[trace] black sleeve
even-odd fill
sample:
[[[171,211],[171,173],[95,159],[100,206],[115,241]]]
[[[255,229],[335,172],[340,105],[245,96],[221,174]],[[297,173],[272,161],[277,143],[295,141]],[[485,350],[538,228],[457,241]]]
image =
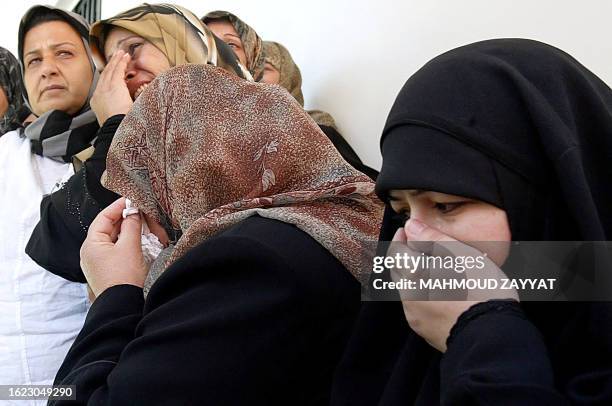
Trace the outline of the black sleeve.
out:
[[[84,164],[82,168],[76,173],[57,191],[43,198],[40,208],[40,220],[34,230],[26,247],[26,252],[37,264],[51,272],[68,280],[78,282],[87,282],[80,268],[80,261],[79,250],[86,236],[88,227],[100,211],[118,198],[116,194],[104,188],[100,182],[101,177],[106,168],[106,156],[114,135],[125,115],[116,115],[109,118],[98,131],[94,153]]]
[[[371,168],[363,163],[357,154],[339,132],[332,127],[322,125],[318,125],[327,136],[341,155],[349,164],[375,181],[379,172]]]
[[[448,405],[464,404],[477,405],[560,405],[569,404],[555,388],[552,368],[545,345],[538,330],[524,315],[518,303],[513,301],[490,301],[475,305],[461,315],[448,340],[448,348],[441,361],[440,374],[441,402]]]
[[[55,380],[56,385],[66,382],[77,385],[75,392],[78,401],[82,404],[91,396],[91,392],[104,384],[105,379],[117,364],[120,355],[126,345],[134,339],[135,328],[141,320],[144,302],[143,290],[133,285],[118,285],[110,288],[103,292],[94,302],[90,308],[83,327],[72,346],[57,374]],[[50,405],[62,403],[57,403],[49,402]]]
[[[337,312],[343,305],[332,302],[345,287],[335,285],[328,269],[312,269],[309,283],[301,283],[285,260],[268,247],[249,239],[234,237],[222,237],[206,242],[206,250],[193,249],[165,271],[149,292],[140,322],[135,326],[139,316],[136,295],[141,294],[138,289],[122,286],[109,288],[95,301],[83,329],[66,358],[55,380],[55,384],[75,385],[80,404],[130,404],[293,405],[323,403],[311,401],[318,393],[314,383],[324,374],[331,385],[332,364],[326,361],[331,347],[340,355],[339,331],[350,331],[353,315],[346,320]],[[310,284],[318,286],[319,292],[310,290]]]

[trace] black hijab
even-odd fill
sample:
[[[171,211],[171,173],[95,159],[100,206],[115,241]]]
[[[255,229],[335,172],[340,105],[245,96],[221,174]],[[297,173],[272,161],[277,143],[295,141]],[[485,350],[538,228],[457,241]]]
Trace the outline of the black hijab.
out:
[[[612,191],[609,187],[612,171],[609,159],[612,155],[612,92],[609,87],[572,57],[560,50],[540,42],[517,39],[505,39],[480,42],[452,50],[432,60],[408,80],[400,92],[387,120],[381,140],[383,163],[376,190],[383,199],[390,189],[420,188],[469,197],[489,202],[507,211],[513,240],[607,240],[612,238]]]
[[[383,163],[376,187],[378,195],[386,202],[391,189],[422,189],[469,197],[490,203],[505,210],[509,220],[513,240],[551,240],[600,241],[612,238],[612,192],[609,186],[612,168],[608,161],[612,154],[612,92],[609,87],[572,57],[560,50],[539,42],[520,39],[500,39],[480,42],[455,49],[430,61],[406,82],[390,112],[381,140]],[[427,404],[440,402],[440,354],[429,346],[409,328],[399,303],[365,303],[360,318],[338,374],[334,399],[355,404]],[[578,371],[593,370],[612,354],[612,327],[605,322],[612,320],[610,303],[522,303],[527,316],[544,337],[561,393]],[[400,224],[387,205],[380,241],[390,240]],[[585,393],[574,392],[571,397],[576,400]],[[610,388],[588,388],[596,393]]]

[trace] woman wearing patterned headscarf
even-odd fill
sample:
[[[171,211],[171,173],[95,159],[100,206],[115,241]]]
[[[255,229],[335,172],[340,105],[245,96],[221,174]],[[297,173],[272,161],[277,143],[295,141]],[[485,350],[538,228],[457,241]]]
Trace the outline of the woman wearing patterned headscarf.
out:
[[[103,124],[103,130],[96,143],[96,152],[85,164],[84,172],[76,175],[59,191],[45,198],[41,207],[42,218],[31,238],[26,252],[41,265],[50,271],[73,281],[85,282],[79,264],[79,249],[86,235],[88,226],[99,211],[117,198],[115,194],[100,185],[100,179],[106,167],[106,154],[116,130],[136,99],[156,76],[175,66],[191,63],[216,65],[241,78],[251,80],[250,74],[238,61],[235,55],[228,46],[214,36],[194,14],[183,8],[171,5],[151,5],[145,4],[93,25],[90,32],[90,41],[94,59],[99,66],[104,68],[91,103],[99,122]],[[61,257],[56,252],[64,252]]]
[[[213,32],[216,36],[220,38],[233,49],[243,65],[245,65],[256,81],[260,81],[263,75],[265,62],[263,44],[261,39],[255,30],[235,15],[226,11],[214,11],[205,15],[202,20]]]
[[[284,46],[279,43],[270,41],[264,41],[265,65],[264,73],[261,81],[270,84],[277,84],[284,88],[297,100],[300,105],[304,106],[304,100],[301,88],[302,84],[301,72],[288,51]],[[352,148],[339,132],[332,116],[327,113],[320,110],[309,110],[307,112],[329,138],[340,153],[352,166],[364,173],[374,180],[376,179],[378,172],[364,164]]]
[[[0,136],[8,132],[16,129],[22,126],[24,120],[30,112],[24,104],[23,87],[21,69],[18,60],[6,49],[0,47],[0,130]]]
[[[345,162],[317,126],[282,88],[239,80],[220,69],[205,65],[187,65],[172,69],[151,84],[126,117],[109,151],[106,186],[131,200],[142,211],[150,229],[162,237],[177,231],[181,236],[165,261],[162,273],[143,300],[143,287],[147,271],[142,263],[140,215],[121,214],[127,202],[122,197],[97,216],[82,249],[82,266],[96,297],[83,330],[57,375],[56,384],[77,385],[83,400],[93,403],[108,403],[117,398],[127,403],[159,404],[272,405],[290,403],[294,405],[327,404],[333,373],[360,301],[360,280],[372,261],[366,245],[377,237],[383,207],[373,194],[373,182]]]

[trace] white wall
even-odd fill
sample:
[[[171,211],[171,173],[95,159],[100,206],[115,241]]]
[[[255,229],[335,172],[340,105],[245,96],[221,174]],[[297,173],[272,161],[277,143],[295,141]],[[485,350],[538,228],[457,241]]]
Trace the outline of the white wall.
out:
[[[56,4],[52,1],[22,0],[9,0],[0,3],[0,46],[1,46],[10,51],[17,57],[17,50],[18,40],[17,42],[19,24],[22,16],[31,6],[38,4]]]
[[[200,16],[213,9],[225,9],[235,13],[255,28],[264,39],[276,40],[286,45],[301,68],[306,107],[326,110],[335,117],[343,134],[366,163],[378,168],[381,162],[378,141],[388,111],[398,91],[408,77],[431,58],[457,46],[480,40],[499,37],[524,37],[544,41],[569,52],[608,83],[612,85],[612,0],[512,0],[501,1],[489,0],[309,0],[300,2],[260,0],[175,0]],[[102,0],[102,18],[107,17],[143,2],[143,0]],[[16,41],[18,18],[7,28]],[[2,45],[6,44],[4,11],[1,13]],[[10,7],[24,9],[28,8],[20,5]]]

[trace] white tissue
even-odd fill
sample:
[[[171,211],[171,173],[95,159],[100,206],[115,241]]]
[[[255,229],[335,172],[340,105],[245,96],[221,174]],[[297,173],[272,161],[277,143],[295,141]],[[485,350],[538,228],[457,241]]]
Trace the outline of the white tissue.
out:
[[[143,220],[141,235],[141,248],[145,262],[149,268],[153,262],[160,254],[164,248],[157,237],[157,236],[151,233],[146,223]],[[139,214],[139,209],[133,205],[130,199],[126,199],[126,206],[121,215],[125,219],[128,215]]]
[[[131,201],[131,200],[126,198],[126,208],[122,210],[122,215],[123,219],[130,215],[139,213],[139,209],[135,207]]]
[[[153,261],[159,256],[161,252],[164,248],[163,246],[155,235],[151,233],[141,234],[141,247],[144,259],[148,267],[150,267]]]

